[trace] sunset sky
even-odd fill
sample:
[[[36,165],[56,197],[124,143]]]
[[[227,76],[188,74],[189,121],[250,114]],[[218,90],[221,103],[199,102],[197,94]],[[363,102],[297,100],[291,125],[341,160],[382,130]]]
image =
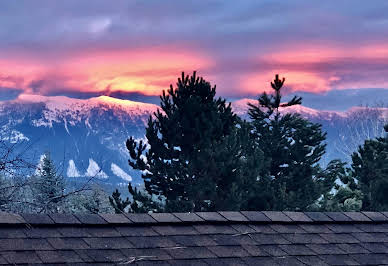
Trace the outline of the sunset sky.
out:
[[[16,98],[20,93],[50,95],[64,95],[79,98],[107,95],[128,99],[151,99],[176,81],[181,71],[190,72],[196,70],[210,82],[217,85],[217,94],[232,99],[256,96],[269,88],[268,83],[276,73],[286,77],[287,92],[297,92],[306,98],[311,107],[314,103],[317,108],[338,109],[364,103],[378,101],[388,102],[388,1],[327,1],[291,0],[271,1],[143,1],[77,1],[0,1],[0,99]],[[332,102],[339,95],[348,100]]]

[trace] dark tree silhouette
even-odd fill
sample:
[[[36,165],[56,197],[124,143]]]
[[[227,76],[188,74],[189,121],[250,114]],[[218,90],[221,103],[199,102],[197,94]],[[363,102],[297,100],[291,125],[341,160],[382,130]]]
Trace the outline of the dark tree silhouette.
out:
[[[267,208],[274,210],[305,210],[315,202],[324,193],[323,189],[329,186],[321,184],[326,180],[322,175],[318,175],[321,171],[318,162],[325,151],[325,144],[323,143],[326,134],[322,132],[321,125],[312,123],[296,114],[285,113],[281,113],[282,109],[292,106],[301,104],[301,97],[294,96],[291,101],[284,103],[281,102],[282,98],[281,92],[285,79],[281,79],[276,75],[275,80],[271,82],[271,86],[274,92],[273,95],[263,94],[259,97],[257,105],[250,104],[249,114],[254,128],[252,135],[255,140],[257,145],[264,152],[264,156],[269,162],[269,167],[264,169],[259,176],[267,176],[272,190],[272,196],[267,204]]]

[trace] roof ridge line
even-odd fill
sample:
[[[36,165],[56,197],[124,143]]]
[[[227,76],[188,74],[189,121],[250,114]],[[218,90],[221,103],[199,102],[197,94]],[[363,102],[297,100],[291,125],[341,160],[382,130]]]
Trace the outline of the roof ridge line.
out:
[[[110,224],[115,225],[125,225],[132,224],[133,226],[142,225],[155,225],[159,224],[168,225],[175,225],[180,224],[184,225],[191,224],[230,224],[238,223],[242,224],[246,223],[271,224],[313,224],[332,223],[343,224],[366,223],[388,223],[388,212],[315,212],[261,211],[221,211],[219,212],[172,213],[143,213],[135,214],[131,213],[119,214],[30,214],[0,213],[0,226],[8,225],[12,226],[23,225],[31,226],[42,225],[53,225],[57,224],[66,225],[76,225],[101,226]]]

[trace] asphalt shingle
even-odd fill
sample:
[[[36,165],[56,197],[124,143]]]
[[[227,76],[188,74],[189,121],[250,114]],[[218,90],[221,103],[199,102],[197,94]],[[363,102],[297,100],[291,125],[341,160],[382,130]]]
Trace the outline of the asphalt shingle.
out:
[[[256,222],[268,222],[272,221],[262,212],[254,211],[241,211],[241,212],[249,221]]]
[[[383,213],[342,213],[250,212],[221,212],[215,213],[203,212],[187,214],[156,214],[62,215],[21,215],[24,222],[4,222],[0,230],[0,264],[31,264],[110,265],[114,264],[147,265],[299,265],[348,265],[369,264],[376,265],[387,264],[388,250],[388,221],[381,217]]]

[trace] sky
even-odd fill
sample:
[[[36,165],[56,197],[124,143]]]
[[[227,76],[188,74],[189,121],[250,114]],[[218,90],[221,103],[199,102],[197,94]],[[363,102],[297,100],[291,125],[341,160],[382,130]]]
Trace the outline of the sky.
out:
[[[64,95],[77,98],[85,98],[103,95],[146,101],[156,101],[158,95],[171,84],[175,84],[182,70],[189,74],[196,69],[198,74],[217,86],[217,94],[232,99],[252,97],[270,89],[269,83],[277,72],[286,78],[285,89],[287,93],[297,92],[305,96],[310,105],[314,104],[320,108],[339,109],[358,104],[388,101],[388,0],[364,1],[353,0],[343,1],[277,0],[213,1],[151,1],[102,1],[98,0],[34,1],[0,1],[0,99],[12,99],[22,93],[46,95]]]

